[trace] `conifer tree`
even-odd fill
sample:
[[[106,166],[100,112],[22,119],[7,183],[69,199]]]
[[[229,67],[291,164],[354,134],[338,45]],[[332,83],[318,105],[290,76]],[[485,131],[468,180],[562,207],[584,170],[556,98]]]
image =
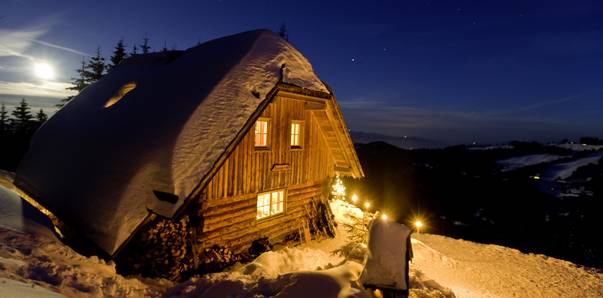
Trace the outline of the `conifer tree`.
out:
[[[117,65],[127,57],[127,55],[123,38],[117,42],[117,43],[114,49],[113,55],[110,58],[110,64],[107,65],[107,71],[109,71],[116,67]]]
[[[45,112],[41,109],[39,111],[35,116],[36,120],[38,126],[42,124],[48,120],[48,117]]]
[[[29,105],[23,97],[20,103],[12,112],[13,119],[11,119],[15,133],[20,136],[25,136],[29,134],[32,130],[32,122],[33,116],[31,113],[31,109]]]
[[[138,54],[138,49],[136,45],[137,44],[133,44],[131,55],[135,55]]]
[[[105,60],[101,54],[101,50],[100,46],[97,48],[95,56],[92,57],[88,63],[85,68],[84,75],[87,84],[91,84],[99,80],[104,74],[105,69],[106,65],[105,64]]]
[[[9,126],[8,120],[9,122],[8,113],[4,103],[3,101],[0,107],[0,137],[6,136],[8,134],[9,128],[8,130]]]
[[[81,67],[80,68],[76,70],[78,74],[78,78],[72,78],[71,82],[72,86],[65,88],[69,90],[75,91],[79,93],[80,92],[89,85],[89,84],[86,77],[87,70],[87,66],[85,61],[82,57]],[[63,106],[73,98],[75,96],[70,96],[61,100],[61,103],[57,104],[58,108]]]
[[[289,35],[287,27],[285,23],[282,23],[279,29],[279,31],[278,33],[280,37],[287,41],[289,40]]]
[[[143,40],[143,44],[141,45],[142,53],[143,54],[148,54],[151,48],[149,44],[149,38],[145,36]]]

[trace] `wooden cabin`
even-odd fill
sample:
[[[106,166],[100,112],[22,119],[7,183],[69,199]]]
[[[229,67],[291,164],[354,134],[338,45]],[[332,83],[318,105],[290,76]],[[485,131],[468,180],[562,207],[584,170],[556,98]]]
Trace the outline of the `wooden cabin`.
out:
[[[141,112],[152,116],[155,112],[149,101],[159,100],[161,92],[154,88],[153,95],[136,90],[146,85],[148,73],[136,71],[143,65],[147,71],[151,59],[134,57],[77,97],[49,121],[36,135],[32,146],[17,173],[16,184],[72,235],[84,236],[114,259],[122,272],[177,279],[191,272],[220,270],[224,265],[246,260],[277,243],[301,243],[321,235],[332,236],[334,232],[328,200],[334,176],[362,177],[363,173],[336,99],[328,87],[316,77],[306,59],[285,41],[268,31],[252,31],[210,42],[182,53],[170,53],[152,57],[152,62],[163,66],[173,60],[192,59],[178,68],[187,67],[205,55],[211,56],[203,62],[229,58],[228,54],[215,49],[232,48],[234,44],[247,49],[235,59],[234,66],[221,74],[200,100],[187,93],[182,101],[191,99],[195,105],[181,104],[172,111],[174,115],[186,114],[186,121],[180,121],[167,146],[153,138],[152,132],[172,128],[171,118],[164,123],[148,121],[143,140],[123,146],[125,138],[95,131],[94,117],[115,117],[124,128],[130,112],[137,120]],[[71,133],[57,139],[80,144],[80,150],[96,150],[108,143],[101,151],[123,149],[125,153],[144,161],[133,165],[121,158],[109,159],[99,165],[93,157],[61,156],[61,150],[50,150],[63,158],[72,158],[101,173],[97,180],[92,177],[73,186],[45,172],[51,169],[61,171],[66,177],[87,175],[78,165],[49,162],[44,146],[58,148],[53,136]],[[143,152],[144,148],[152,148],[160,153],[139,158],[129,152]],[[269,77],[268,83],[253,81],[255,72],[260,72],[259,78]],[[117,190],[99,195],[96,191],[116,186]],[[77,200],[77,208],[65,203],[65,199]],[[162,68],[167,80],[176,73]],[[233,105],[242,111],[226,113]],[[104,142],[93,143],[92,138],[101,138]],[[232,86],[221,86],[225,82],[234,82]],[[128,92],[122,92],[121,86],[128,86]],[[70,127],[70,131],[56,129],[61,127]],[[120,91],[103,92],[106,88]],[[167,89],[181,83],[173,82]],[[95,108],[87,110],[92,101]],[[116,135],[122,131],[108,130]],[[87,139],[78,141],[74,136]],[[79,128],[72,128],[80,121]]]

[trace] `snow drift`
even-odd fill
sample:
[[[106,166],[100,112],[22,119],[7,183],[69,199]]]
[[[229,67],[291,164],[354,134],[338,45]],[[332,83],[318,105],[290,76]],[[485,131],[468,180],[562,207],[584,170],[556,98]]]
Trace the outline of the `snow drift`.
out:
[[[92,257],[85,257],[78,254],[55,238],[34,207],[29,206],[17,196],[0,186],[0,297],[240,297],[369,297],[356,281],[363,267],[360,263],[344,259],[330,252],[346,244],[346,235],[342,223],[349,222],[350,217],[363,217],[362,211],[350,204],[337,200],[330,204],[339,225],[335,239],[315,241],[301,247],[285,248],[265,253],[250,263],[237,265],[224,272],[198,276],[177,285],[167,280],[142,278],[135,276],[125,277],[116,273],[115,264]],[[486,245],[429,234],[420,234],[413,237],[414,258],[410,269],[410,297],[599,297],[603,296],[603,274],[560,260],[541,255],[525,254],[516,250],[494,245]]]

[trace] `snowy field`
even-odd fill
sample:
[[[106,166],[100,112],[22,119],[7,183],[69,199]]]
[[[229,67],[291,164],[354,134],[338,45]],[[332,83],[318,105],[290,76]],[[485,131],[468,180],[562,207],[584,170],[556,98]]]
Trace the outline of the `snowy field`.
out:
[[[598,162],[603,156],[603,152],[594,153],[587,157],[576,159],[568,162],[552,165],[542,176],[542,178],[549,178],[553,180],[560,179],[567,179],[579,168],[590,164],[594,164]]]
[[[563,144],[557,144],[553,145],[555,146],[575,151],[596,151],[601,150],[603,149],[603,145],[596,145],[578,144],[574,144],[567,143]]]
[[[546,154],[534,154],[530,155],[509,158],[507,159],[496,162],[503,167],[502,171],[510,171],[518,169],[524,167],[535,165],[543,163],[552,162],[561,159],[569,157],[565,156]]]
[[[362,211],[342,201],[333,201],[332,208],[339,224],[337,238],[312,242],[307,245],[264,253],[251,263],[237,265],[224,272],[195,277],[178,285],[165,280],[120,276],[111,261],[107,263],[95,257],[84,257],[62,244],[49,230],[44,220],[36,216],[32,208],[21,202],[20,198],[4,188],[0,187],[0,297],[256,297],[369,297],[355,281],[364,267],[359,262],[346,260],[330,252],[346,244],[346,232],[341,223],[349,221],[351,216],[363,217]],[[577,266],[568,262],[540,255],[524,254],[516,250],[494,245],[486,245],[434,235],[420,234],[413,238],[414,260],[411,266],[410,297],[599,297],[603,296],[603,275]]]

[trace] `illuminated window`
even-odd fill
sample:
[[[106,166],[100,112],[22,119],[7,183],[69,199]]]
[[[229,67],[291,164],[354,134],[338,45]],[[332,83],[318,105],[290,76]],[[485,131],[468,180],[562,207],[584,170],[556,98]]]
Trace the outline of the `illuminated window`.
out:
[[[268,145],[268,121],[266,120],[257,120],[255,126],[255,146],[258,147],[267,147]]]
[[[275,191],[258,194],[257,201],[257,212],[256,219],[260,219],[268,217],[274,215],[278,214],[283,213],[284,209],[284,201],[285,199],[284,194],[284,190]]]
[[[293,121],[291,124],[291,134],[290,145],[293,147],[301,147],[303,138],[302,133],[303,126],[301,121]]]
[[[129,92],[135,89],[137,85],[136,82],[129,82],[124,85],[110,98],[105,102],[104,107],[107,108],[112,106],[118,102]]]

